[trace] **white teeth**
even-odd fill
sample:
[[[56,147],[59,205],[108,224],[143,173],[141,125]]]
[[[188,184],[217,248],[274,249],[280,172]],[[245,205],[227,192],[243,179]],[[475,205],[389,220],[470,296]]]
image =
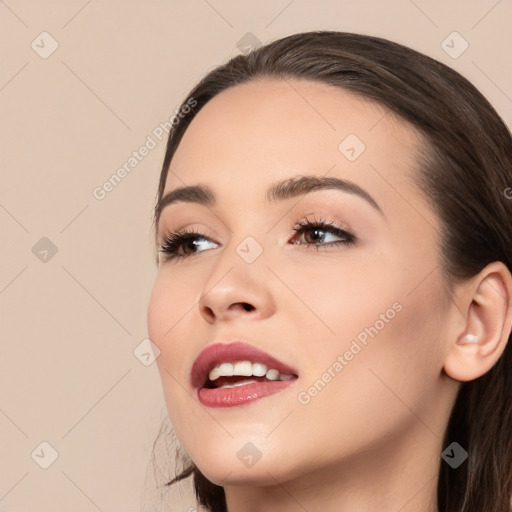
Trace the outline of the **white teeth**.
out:
[[[216,367],[209,373],[209,377],[212,381],[217,379],[218,377],[223,376],[233,376],[234,374],[234,369],[232,364],[230,363],[222,363],[221,365]]]
[[[240,361],[242,362],[237,362],[233,365],[234,369],[234,375],[247,376],[251,376],[252,374],[252,363],[249,361]]]
[[[266,378],[269,380],[270,380],[274,381],[279,379],[279,373],[277,370],[273,369],[269,369],[266,374]]]
[[[233,376],[234,374],[234,368],[233,364],[229,363],[223,363],[218,367],[220,374],[220,376]]]
[[[253,363],[248,360],[231,363],[223,363],[213,368],[209,373],[209,377],[210,381],[214,381],[220,377],[231,376],[240,376],[251,377],[249,376],[261,377],[266,376],[267,379],[272,381],[281,380],[289,380],[293,378],[293,375],[285,374],[281,374],[277,369],[269,369],[265,364],[259,363]],[[255,382],[254,380],[245,380],[241,382],[229,385],[221,386],[224,387],[233,387]]]
[[[265,376],[267,372],[267,366],[263,364],[259,363],[254,363],[252,366],[252,375],[260,377]]]

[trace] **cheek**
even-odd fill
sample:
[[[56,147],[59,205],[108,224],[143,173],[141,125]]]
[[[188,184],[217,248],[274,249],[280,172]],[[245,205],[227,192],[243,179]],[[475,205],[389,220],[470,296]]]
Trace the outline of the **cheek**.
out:
[[[193,346],[193,340],[200,335],[190,329],[192,315],[197,315],[197,299],[191,280],[177,279],[166,275],[165,270],[160,270],[153,286],[147,309],[147,321],[149,338],[160,349],[160,354],[156,361],[164,384],[164,392],[172,397],[181,386],[188,386],[188,374],[187,370],[190,366],[187,361],[191,356],[190,346]],[[187,282],[186,287],[181,283]]]
[[[325,394],[323,406],[328,407],[329,400],[336,400],[340,397],[363,395],[356,399],[362,403],[374,403],[377,396],[399,402],[393,392],[420,404],[429,386],[433,386],[443,366],[440,348],[444,298],[436,275],[415,289],[414,272],[405,272],[405,266],[373,258],[369,261],[337,266],[320,266],[321,271],[310,272],[307,268],[300,273],[282,269],[283,281],[294,283],[294,293],[308,305],[299,317],[297,305],[293,306],[300,332],[311,333],[310,339],[304,338],[302,344],[310,363],[301,390],[307,392],[307,386],[320,380],[319,389],[327,382],[330,392]],[[417,275],[426,273],[422,268]],[[307,350],[314,345],[316,350]]]
[[[161,350],[165,351],[165,347],[172,340],[178,339],[176,333],[182,328],[182,324],[186,322],[188,315],[193,313],[193,306],[196,301],[196,294],[194,290],[198,289],[190,277],[180,279],[179,275],[171,274],[162,268],[157,275],[153,285],[148,305],[147,316],[147,320],[150,338]]]
[[[163,391],[170,419],[174,426],[177,434],[183,422],[189,422],[195,415],[195,400],[191,398],[190,370],[197,351],[201,348],[196,343],[208,337],[211,326],[199,318],[198,300],[204,287],[204,273],[181,268],[178,270],[165,266],[158,271],[148,303],[147,316],[148,332],[150,340],[160,349],[160,354],[156,360],[162,382]]]
[[[295,267],[288,265],[275,270],[284,282],[293,284],[292,294],[285,290],[281,294],[280,299],[282,316],[294,316],[290,322],[299,328],[297,332],[310,334],[310,340],[304,339],[302,348],[306,350],[314,344],[321,345],[326,350],[316,351],[313,356],[319,362],[326,363],[325,354],[331,356],[349,349],[352,340],[358,338],[363,342],[370,338],[367,330],[376,325],[379,333],[399,316],[397,309],[403,309],[400,303],[402,283],[395,278],[390,278],[386,268],[386,262],[377,255],[366,257],[364,262],[359,254],[352,256],[347,250],[342,262],[327,258],[319,263],[313,262],[306,264],[299,262]]]
[[[296,414],[295,418],[298,424],[286,434],[292,445],[316,432],[322,435],[314,435],[314,446],[310,446],[329,461],[333,462],[354,452],[382,442],[384,438],[393,439],[412,428],[425,428],[420,424],[424,422],[435,431],[440,431],[442,424],[436,424],[436,385],[441,367],[437,351],[437,337],[440,331],[435,312],[426,311],[421,296],[415,297],[399,296],[402,309],[396,308],[394,316],[388,323],[374,321],[381,312],[385,314],[386,310],[379,305],[376,309],[366,308],[364,314],[351,315],[351,309],[339,314],[338,326],[340,330],[345,326],[353,332],[364,333],[364,337],[342,335],[323,344],[322,350],[310,351],[315,359],[298,392]]]
[[[192,303],[191,299],[183,296],[183,291],[178,286],[168,285],[169,281],[162,276],[162,271],[160,271],[154,283],[147,309],[147,321],[149,338],[159,349],[160,353],[156,360],[162,383],[162,387],[168,415],[175,431],[180,424],[180,418],[185,417],[190,418],[194,411],[187,410],[189,402],[188,395],[183,389],[187,384],[186,373],[178,370],[186,366],[182,361],[185,355],[186,339],[180,336],[180,319],[184,319]]]

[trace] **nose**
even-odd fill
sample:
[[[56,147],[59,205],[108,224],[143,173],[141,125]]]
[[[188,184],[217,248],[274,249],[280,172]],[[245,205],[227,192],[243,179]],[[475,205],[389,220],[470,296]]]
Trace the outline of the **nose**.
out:
[[[265,274],[266,269],[260,261],[249,264],[243,261],[236,253],[230,257],[220,256],[215,267],[206,282],[198,304],[202,318],[209,324],[245,318],[249,320],[259,320],[269,317],[275,310],[275,300],[269,284],[269,276]]]
[[[210,296],[210,300],[207,305],[203,300],[203,306],[201,306],[201,312],[204,319],[209,323],[214,323],[217,319],[218,321],[243,316],[247,316],[246,313],[251,313],[250,317],[258,316],[257,308],[253,305],[247,302],[236,302],[230,303],[227,307],[220,305],[218,301],[214,307]],[[257,314],[252,313],[253,311]]]

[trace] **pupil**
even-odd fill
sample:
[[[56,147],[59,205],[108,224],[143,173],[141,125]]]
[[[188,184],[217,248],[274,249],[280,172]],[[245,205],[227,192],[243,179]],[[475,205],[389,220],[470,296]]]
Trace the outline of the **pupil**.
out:
[[[324,232],[320,229],[318,228],[316,228],[311,231],[311,232],[313,240],[318,241],[318,239],[322,238],[322,236],[318,233],[320,233]]]
[[[186,241],[186,245],[187,249],[190,249],[193,253],[194,251],[194,250],[197,245],[197,241],[193,239],[189,239]]]

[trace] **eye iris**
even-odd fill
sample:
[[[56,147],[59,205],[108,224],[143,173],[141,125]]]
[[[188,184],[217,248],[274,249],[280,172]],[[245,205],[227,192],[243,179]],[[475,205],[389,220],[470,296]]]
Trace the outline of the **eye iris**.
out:
[[[318,241],[323,238],[324,234],[324,230],[319,228],[312,228],[304,233],[306,241],[308,241],[307,238],[308,238],[308,234],[313,234],[312,240],[311,240],[313,243]]]
[[[195,252],[195,249],[199,246],[199,242],[196,237],[187,237],[182,241],[183,245],[183,249],[190,249],[191,252]]]

